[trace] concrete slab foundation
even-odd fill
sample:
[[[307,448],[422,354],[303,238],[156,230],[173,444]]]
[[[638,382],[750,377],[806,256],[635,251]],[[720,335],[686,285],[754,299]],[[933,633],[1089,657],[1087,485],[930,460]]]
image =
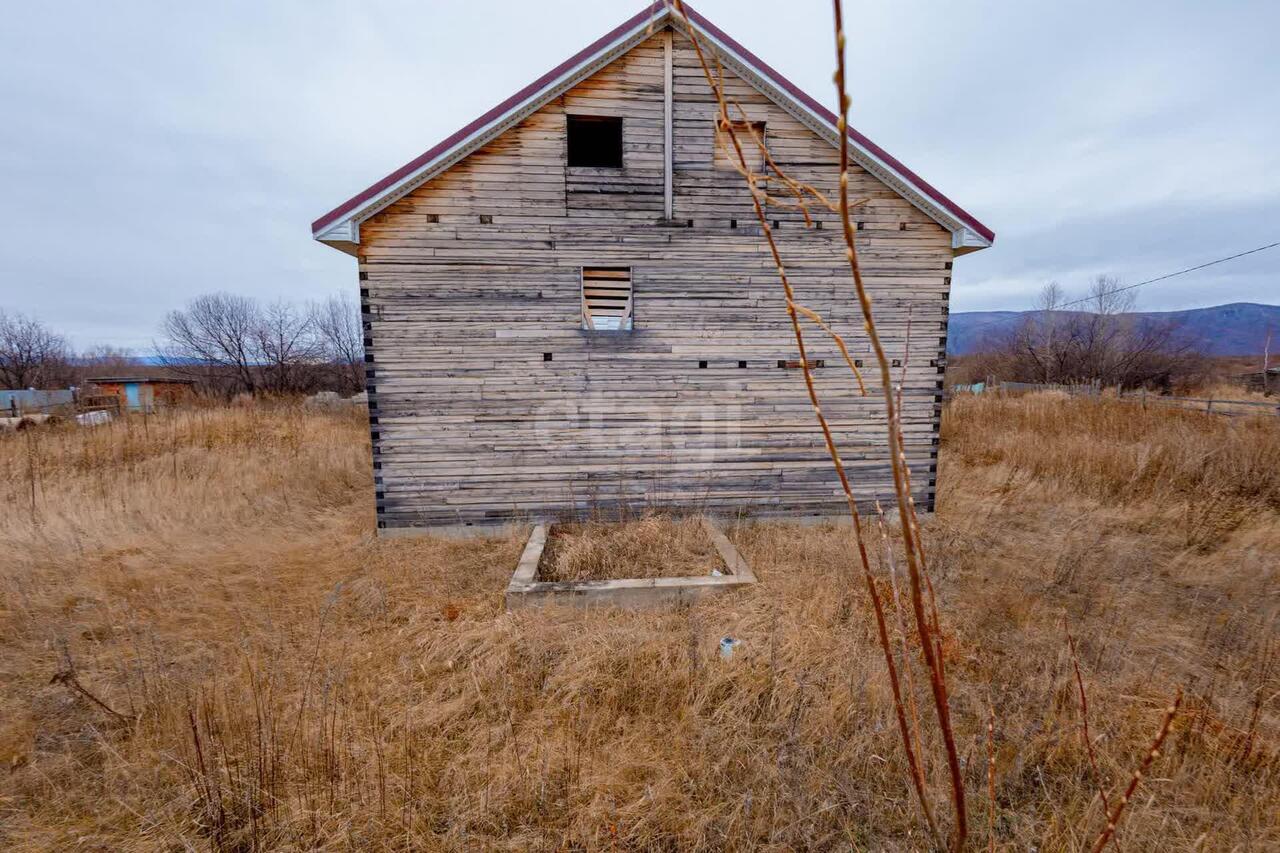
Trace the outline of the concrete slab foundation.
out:
[[[563,582],[537,581],[537,570],[549,533],[549,524],[538,524],[534,526],[506,592],[506,605],[509,610],[552,605],[557,606],[645,608],[688,604],[707,596],[755,584],[757,579],[747,564],[714,520],[703,518],[702,524],[729,573],[722,576],[703,576]]]

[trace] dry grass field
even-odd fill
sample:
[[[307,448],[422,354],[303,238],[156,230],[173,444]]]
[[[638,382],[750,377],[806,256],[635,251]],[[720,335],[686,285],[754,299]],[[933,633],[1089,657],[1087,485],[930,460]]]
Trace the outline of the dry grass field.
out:
[[[50,428],[0,438],[0,685],[0,847],[7,850],[512,849],[925,849],[849,528],[742,524],[729,531],[762,583],[684,612],[504,612],[501,596],[522,545],[519,536],[470,541],[375,539],[365,425],[358,415],[282,406],[196,410],[93,429]],[[1280,553],[1280,419],[1223,418],[1119,403],[1042,397],[956,400],[945,415],[939,508],[925,530],[943,622],[954,717],[968,784],[973,848],[1087,850],[1103,825],[1099,785],[1115,800],[1147,748],[1176,687],[1185,690],[1184,708],[1119,827],[1120,850],[1262,850],[1280,846],[1280,679],[1275,662]],[[1064,615],[1077,641],[1098,773],[1090,769]],[[994,715],[995,801],[987,799],[987,722]],[[945,768],[934,748],[927,764],[935,796],[945,796]],[[716,652],[720,637],[743,640],[729,661]]]

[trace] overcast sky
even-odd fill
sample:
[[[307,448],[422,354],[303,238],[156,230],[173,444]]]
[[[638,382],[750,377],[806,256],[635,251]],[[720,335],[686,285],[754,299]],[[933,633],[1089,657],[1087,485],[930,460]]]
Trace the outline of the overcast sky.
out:
[[[197,294],[217,289],[305,300],[356,288],[355,259],[310,240],[310,221],[430,146],[643,7],[639,0],[446,2],[64,2],[8,4],[0,37],[0,308],[36,315],[83,346],[101,342],[148,351],[163,313]],[[1044,280],[1055,279],[1077,294],[1093,274],[1109,273],[1131,283],[1280,239],[1280,3],[1131,0],[1103,2],[849,0],[854,125],[996,230],[996,246],[956,262],[953,310],[1027,307]],[[825,104],[831,102],[830,3],[819,0],[700,0],[694,6]],[[1280,302],[1280,248],[1141,290],[1140,307],[1155,311],[1239,301]]]

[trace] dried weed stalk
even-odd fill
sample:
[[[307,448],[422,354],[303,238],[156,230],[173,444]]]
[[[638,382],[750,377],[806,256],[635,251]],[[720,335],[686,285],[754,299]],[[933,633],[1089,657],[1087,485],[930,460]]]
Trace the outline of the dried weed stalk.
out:
[[[68,647],[65,641],[59,641],[63,658],[63,666],[50,679],[50,684],[62,684],[74,693],[87,700],[105,712],[118,722],[128,724],[133,722],[134,718],[119,712],[110,707],[105,701],[83,686],[79,679],[76,668]]]
[[[1171,705],[1167,707],[1162,723],[1154,740],[1138,768],[1134,772],[1126,789],[1112,810],[1108,813],[1106,825],[1096,840],[1092,848],[1092,853],[1099,853],[1111,840],[1114,836],[1116,828],[1125,808],[1130,801],[1140,782],[1154,761],[1160,754],[1160,750],[1170,730],[1183,698],[1182,690],[1178,689]]]
[[[988,800],[988,828],[989,850],[994,853],[996,846],[995,819],[997,807],[995,777],[995,764],[996,758],[994,742],[995,714],[993,704],[988,694],[987,701],[988,713],[986,745],[987,751],[987,762],[986,773]]]
[[[1077,685],[1081,709],[1081,736],[1095,781],[1099,790],[1100,803],[1104,816],[1109,815],[1111,809],[1102,775],[1097,761],[1089,726],[1089,710],[1087,696],[1083,682],[1076,645],[1068,621],[1064,618],[1063,622]]]
[[[840,195],[836,209],[840,217],[845,249],[866,332],[877,361],[888,426],[887,439],[906,560],[916,632],[930,684],[938,726],[945,747],[955,824],[949,841],[953,850],[963,847],[968,832],[962,771],[952,728],[938,624],[913,505],[889,362],[878,334],[869,297],[859,266],[848,191],[849,173],[845,47],[841,2],[835,0],[836,84],[839,106]],[[806,388],[851,515],[860,564],[873,608],[911,778],[926,823],[935,844],[942,848],[942,838],[931,808],[920,759],[923,745],[909,725],[882,600],[870,565],[857,502],[816,391],[799,317],[805,316],[834,337],[863,389],[862,378],[849,358],[844,343],[816,313],[798,304],[764,207],[773,199],[764,188],[766,177],[754,172],[738,133],[725,95],[722,69],[714,73],[681,0],[671,0],[683,23],[717,103],[721,145],[726,138],[733,148],[731,159],[748,184],[754,209],[782,285]],[[752,144],[763,153],[763,159],[791,191],[809,224],[807,205],[810,198],[832,209],[823,195],[799,182],[783,176],[738,104],[734,104]],[[924,598],[926,584],[931,592],[930,613],[926,613]]]

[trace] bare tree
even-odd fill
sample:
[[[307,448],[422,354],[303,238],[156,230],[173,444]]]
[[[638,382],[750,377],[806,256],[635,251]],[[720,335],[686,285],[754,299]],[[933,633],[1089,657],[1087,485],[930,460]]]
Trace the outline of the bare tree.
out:
[[[1124,291],[1115,277],[1097,276],[1090,284],[1087,296],[1080,301],[1086,310],[1063,310],[1067,304],[1056,282],[1046,286],[1039,298],[1036,310],[1014,331],[987,340],[985,351],[973,356],[980,375],[996,375],[1009,380],[1039,383],[1099,382],[1103,385],[1169,387],[1176,379],[1198,373],[1202,361],[1176,324],[1138,317],[1132,312],[1137,304],[1132,291]]]
[[[262,311],[257,302],[251,298],[224,293],[215,293],[197,297],[186,308],[169,312],[161,326],[168,341],[160,350],[165,364],[173,371],[196,378],[211,379],[211,367],[217,376],[226,377],[231,391],[240,390],[251,393],[259,391],[259,367],[262,360],[258,335],[264,324]]]
[[[334,369],[345,389],[356,393],[363,388],[365,375],[363,337],[359,306],[349,295],[332,295],[323,302],[313,305],[311,312],[316,336],[323,349],[324,358]]]
[[[69,346],[65,338],[49,329],[36,319],[20,314],[9,315],[0,311],[0,386],[12,389],[61,387],[71,381]]]
[[[167,316],[162,327],[167,342],[158,348],[168,369],[228,394],[241,393],[303,394],[319,387],[358,388],[359,371],[363,366],[362,338],[358,313],[349,302],[336,297],[321,305],[304,308],[283,299],[264,306],[251,297],[220,293],[201,296]],[[334,366],[342,367],[335,376]]]
[[[296,393],[307,390],[311,379],[309,369],[320,357],[323,347],[314,335],[313,317],[308,313],[299,312],[291,303],[277,300],[260,313],[258,325],[254,331],[256,345],[260,358],[262,380],[266,390],[280,394]]]
[[[101,344],[91,347],[81,352],[75,360],[77,371],[82,381],[93,377],[114,374],[122,375],[136,370],[141,362],[130,349]]]
[[[1075,335],[1074,347],[1077,370],[1104,384],[1114,384],[1120,381],[1124,363],[1131,360],[1141,352],[1147,352],[1162,345],[1165,341],[1157,341],[1156,328],[1151,323],[1141,324],[1145,328],[1139,329],[1135,318],[1129,316],[1136,306],[1135,292],[1121,290],[1119,279],[1099,274],[1090,284],[1085,303],[1087,310],[1076,318],[1073,324]],[[1168,327],[1159,331],[1173,331]]]
[[[1066,300],[1061,286],[1055,281],[1050,281],[1042,289],[1037,299],[1036,309],[1017,331],[1016,346],[1025,352],[1028,360],[1034,368],[1037,381],[1048,383],[1056,382],[1063,366],[1060,362],[1060,352],[1054,345],[1060,341],[1059,327],[1063,325],[1062,305]]]

